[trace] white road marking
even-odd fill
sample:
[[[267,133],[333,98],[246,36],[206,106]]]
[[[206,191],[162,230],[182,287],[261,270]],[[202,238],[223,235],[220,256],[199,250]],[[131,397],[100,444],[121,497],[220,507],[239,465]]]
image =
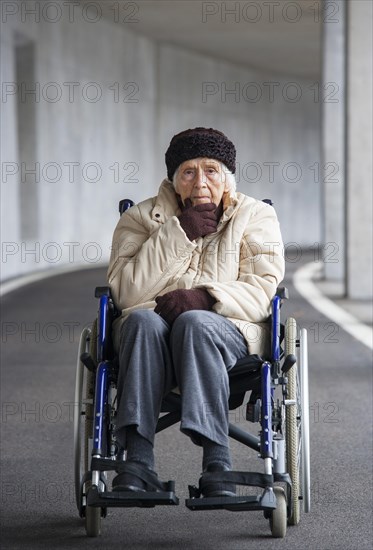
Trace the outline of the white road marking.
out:
[[[321,266],[318,263],[312,262],[303,266],[296,271],[293,277],[293,282],[295,287],[299,294],[317,310],[340,326],[344,330],[369,348],[373,350],[373,329],[367,325],[361,322],[351,314],[328,298],[321,292],[313,282],[312,279],[318,272]]]

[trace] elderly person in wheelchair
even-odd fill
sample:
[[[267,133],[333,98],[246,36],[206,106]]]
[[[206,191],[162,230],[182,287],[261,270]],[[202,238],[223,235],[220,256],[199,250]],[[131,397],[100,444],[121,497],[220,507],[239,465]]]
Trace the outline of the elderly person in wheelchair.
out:
[[[210,128],[196,128],[181,132],[173,137],[166,153],[167,179],[163,180],[157,195],[132,207],[123,214],[114,232],[108,279],[116,306],[123,312],[115,322],[114,332],[119,358],[116,431],[117,440],[126,453],[130,470],[118,474],[113,481],[113,489],[119,491],[147,491],[154,487],[148,480],[156,479],[153,448],[156,426],[164,396],[177,386],[181,395],[181,431],[203,449],[202,472],[222,472],[232,469],[228,432],[229,371],[239,359],[250,353],[265,354],[267,326],[271,300],[284,275],[283,245],[276,213],[270,205],[235,190],[236,151],[232,142],[221,132]],[[212,483],[204,488],[203,497],[235,495],[235,485]]]

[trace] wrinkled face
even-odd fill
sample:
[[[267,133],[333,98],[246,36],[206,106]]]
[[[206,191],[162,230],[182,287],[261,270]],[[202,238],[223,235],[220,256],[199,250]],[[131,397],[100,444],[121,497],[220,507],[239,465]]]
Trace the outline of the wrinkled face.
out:
[[[184,161],[178,168],[175,180],[175,191],[180,195],[183,202],[190,197],[193,206],[200,204],[213,202],[217,206],[219,205],[224,192],[228,192],[228,185],[227,178],[222,168],[221,163],[213,159],[205,158],[198,158]]]

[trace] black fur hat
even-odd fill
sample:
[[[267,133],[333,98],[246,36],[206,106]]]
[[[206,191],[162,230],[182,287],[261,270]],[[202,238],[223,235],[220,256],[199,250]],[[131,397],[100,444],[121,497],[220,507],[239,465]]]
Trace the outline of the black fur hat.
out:
[[[235,174],[236,164],[236,150],[234,144],[220,131],[210,128],[196,127],[198,128],[186,130],[174,136],[171,141],[165,155],[165,159],[167,168],[167,178],[172,181],[173,176],[179,165],[188,160],[201,157],[211,158],[223,162],[228,169]]]

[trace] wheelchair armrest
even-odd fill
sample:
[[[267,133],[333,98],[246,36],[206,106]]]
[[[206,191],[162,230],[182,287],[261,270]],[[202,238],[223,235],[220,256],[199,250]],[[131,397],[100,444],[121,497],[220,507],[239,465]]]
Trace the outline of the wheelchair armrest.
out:
[[[287,289],[283,288],[278,288],[275,295],[272,300],[271,307],[272,312],[271,317],[271,357],[272,361],[277,362],[280,360],[280,338],[281,334],[280,327],[281,326],[280,319],[280,309],[283,301],[283,297],[287,298]]]
[[[117,308],[113,300],[111,292],[111,288],[107,286],[100,286],[95,288],[95,297],[99,299],[100,299],[100,308],[102,307],[101,302],[101,298],[103,297],[107,297],[108,301],[108,310],[107,312],[110,316],[110,321],[115,319],[116,318],[121,315],[121,311]]]
[[[101,296],[107,296],[108,298],[112,298],[111,295],[111,291],[110,287],[104,286],[100,286],[95,288],[95,297],[97,298],[101,298]]]
[[[277,362],[280,360],[281,349],[280,348],[280,343],[282,335],[281,333],[280,310],[283,300],[289,298],[289,293],[287,287],[278,287],[275,295],[272,300],[271,307],[272,311],[271,318],[271,357],[272,361]]]
[[[112,322],[121,315],[121,311],[116,306],[113,300],[110,287],[106,286],[95,287],[95,297],[99,299],[99,304],[97,320],[98,341],[97,342],[97,357],[99,362],[112,358],[114,353],[112,338]]]

